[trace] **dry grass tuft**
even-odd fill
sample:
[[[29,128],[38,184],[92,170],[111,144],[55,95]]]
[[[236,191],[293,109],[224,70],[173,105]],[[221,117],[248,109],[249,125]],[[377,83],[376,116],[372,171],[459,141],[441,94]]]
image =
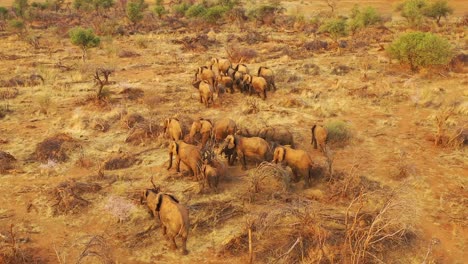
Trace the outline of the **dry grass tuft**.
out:
[[[139,161],[134,155],[130,154],[123,153],[119,153],[110,157],[105,161],[103,162],[102,167],[106,170],[114,170],[126,168],[131,167],[131,166]]]
[[[1,174],[5,173],[14,168],[14,164],[16,161],[15,157],[10,154],[10,153],[2,151],[0,151],[0,174]]]
[[[0,90],[0,100],[12,99],[17,97],[19,93],[19,91],[17,88],[13,87],[1,87]]]
[[[136,126],[137,124],[142,123],[145,121],[145,118],[141,115],[137,113],[132,113],[134,114],[129,114],[123,117],[122,120],[123,123],[126,128],[130,129]]]
[[[125,140],[126,143],[131,143],[135,145],[136,145],[140,144],[157,137],[163,133],[163,127],[157,123],[149,121],[144,122],[136,124],[130,131],[126,139]]]
[[[249,187],[248,191],[251,201],[256,198],[261,194],[270,196],[275,195],[279,195],[284,194],[289,192],[291,188],[291,176],[289,172],[279,164],[275,164],[267,162],[262,162],[258,167],[253,170],[249,171]]]
[[[121,93],[118,93],[122,95],[124,99],[131,100],[137,100],[144,97],[144,93],[145,94],[143,90],[138,88],[126,88],[120,92]]]
[[[241,47],[232,45],[231,46],[227,46],[226,49],[227,57],[228,57],[230,61],[237,63],[242,63],[240,62],[246,63],[250,62],[258,56],[258,53],[254,50],[250,48]]]
[[[50,160],[57,162],[63,162],[68,160],[67,152],[68,152],[78,147],[79,145],[75,139],[70,136],[66,134],[61,133],[46,139],[37,145],[32,157],[34,159],[42,162],[46,162]]]
[[[173,40],[173,43],[178,44],[182,44],[185,51],[203,52],[204,51],[208,50],[210,46],[220,43],[215,40],[211,39],[207,34],[201,34],[194,37],[192,37],[186,36],[181,39],[177,40]]]
[[[49,191],[50,201],[55,200],[55,203],[51,205],[52,209],[54,210],[54,214],[65,214],[70,212],[75,213],[81,211],[82,208],[87,206],[91,203],[81,197],[82,194],[91,192],[93,193],[98,191],[102,188],[100,185],[92,183],[86,183],[71,181],[61,183],[56,187]]]
[[[9,228],[6,232],[1,232],[4,230],[0,230],[0,263],[11,264],[22,263],[20,264],[46,263],[38,257],[31,249],[25,249],[21,247],[20,240],[29,238],[19,238],[13,224],[11,224]],[[6,235],[1,234],[5,233]]]

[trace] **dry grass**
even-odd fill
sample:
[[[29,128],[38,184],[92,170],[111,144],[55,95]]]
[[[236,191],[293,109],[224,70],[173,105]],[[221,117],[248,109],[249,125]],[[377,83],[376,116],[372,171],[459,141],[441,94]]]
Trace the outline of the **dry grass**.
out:
[[[16,161],[16,158],[9,153],[8,152],[0,151],[0,174],[1,174],[5,173],[14,168],[14,165]]]
[[[113,254],[112,249],[112,245],[108,241],[107,237],[100,235],[86,235],[79,237],[72,241],[64,244],[60,247],[54,247],[58,263],[62,264],[71,263],[96,263],[111,264],[116,263]]]
[[[48,192],[49,200],[54,202],[50,206],[53,210],[54,215],[60,214],[75,213],[79,213],[82,209],[91,203],[83,198],[82,199],[82,194],[91,192],[94,193],[101,190],[101,186],[97,184],[91,183],[86,183],[71,181],[63,182],[53,188]]]
[[[101,166],[106,170],[115,170],[119,169],[128,168],[135,164],[139,162],[140,160],[135,157],[136,156],[131,154],[125,153],[120,153],[111,156],[104,161]]]

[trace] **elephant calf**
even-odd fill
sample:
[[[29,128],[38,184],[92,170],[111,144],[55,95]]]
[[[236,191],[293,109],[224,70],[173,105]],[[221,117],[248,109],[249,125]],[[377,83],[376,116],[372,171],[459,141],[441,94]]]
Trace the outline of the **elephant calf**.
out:
[[[236,124],[232,119],[228,118],[223,118],[216,121],[214,126],[213,129],[213,136],[215,141],[218,142],[224,140],[228,135],[232,135],[236,132],[237,128]]]
[[[232,151],[233,150],[238,157],[242,164],[242,169],[245,170],[247,169],[246,162],[246,157],[259,159],[263,160],[267,160],[270,153],[270,148],[268,143],[263,139],[259,137],[254,137],[250,138],[239,136],[232,135],[228,135],[225,140],[224,144],[220,148],[220,152]]]
[[[212,87],[211,87],[209,82],[205,80],[201,80],[203,81],[198,81],[194,83],[193,84],[194,87],[198,88],[199,92],[200,102],[205,104],[206,107],[209,107],[210,101],[212,105],[213,103],[214,105],[214,99]]]
[[[176,250],[177,248],[175,238],[179,236],[182,238],[182,254],[186,255],[188,252],[186,246],[190,226],[189,213],[187,207],[179,203],[179,201],[172,195],[165,193],[158,192],[158,190],[152,189],[147,189],[144,193],[141,202],[145,200],[148,206],[154,213],[154,215],[158,215],[160,222],[161,222],[163,235],[171,241],[171,249]]]
[[[268,86],[268,90],[272,90],[276,91],[275,78],[273,70],[267,67],[266,67],[263,66],[258,69],[258,73],[257,76],[262,77],[267,81]]]
[[[247,86],[250,94],[250,95],[255,91],[264,101],[267,97],[267,91],[268,85],[266,80],[262,77],[252,76],[248,74],[246,74],[243,79],[244,85]]]
[[[319,146],[321,151],[324,152],[325,152],[326,141],[327,139],[328,134],[327,129],[319,125],[314,124],[311,129],[312,138],[311,141],[312,146],[313,144],[314,149],[317,149],[317,145]]]
[[[213,189],[217,192],[217,188],[221,177],[222,178],[225,177],[227,167],[226,167],[225,163],[222,162],[218,160],[212,160],[211,162],[205,161],[201,169],[201,174],[202,172],[203,179],[209,187]]]
[[[309,186],[310,181],[312,174],[312,169],[313,163],[311,158],[309,154],[303,150],[294,149],[290,147],[284,146],[280,146],[275,148],[272,163],[282,163],[291,168],[296,180],[297,180],[300,175],[304,178],[306,187]]]

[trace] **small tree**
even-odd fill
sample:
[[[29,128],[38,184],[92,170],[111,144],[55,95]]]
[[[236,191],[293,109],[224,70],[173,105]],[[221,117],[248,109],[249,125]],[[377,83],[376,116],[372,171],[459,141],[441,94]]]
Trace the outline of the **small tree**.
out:
[[[352,10],[351,13],[351,19],[349,23],[349,25],[350,29],[354,32],[359,29],[363,28],[380,23],[382,20],[381,16],[378,13],[374,7],[368,6],[361,10],[359,6],[355,5]]]
[[[100,43],[100,38],[94,34],[94,33],[92,29],[86,29],[79,27],[75,27],[69,31],[69,34],[72,44],[78,46],[82,49],[82,58],[84,63],[87,54],[87,50],[94,47],[98,46]]]
[[[19,36],[22,36],[26,29],[24,21],[17,19],[13,19],[8,22],[8,26],[11,31],[15,33]]]
[[[106,10],[110,8],[115,4],[114,0],[74,0],[73,5],[75,9],[85,11],[89,11],[93,10],[98,14],[100,14],[100,10]]]
[[[167,10],[165,8],[163,4],[163,1],[161,0],[156,0],[156,4],[153,11],[157,14],[156,15],[160,18],[164,15],[167,14]]]
[[[23,18],[24,17],[29,6],[28,0],[15,0],[13,4],[13,9],[17,15]]]
[[[427,1],[425,0],[406,0],[398,5],[397,7],[397,11],[400,11],[402,16],[403,17],[407,20],[410,26],[418,26],[422,23],[424,10],[427,6]]]
[[[402,63],[408,63],[413,71],[415,71],[422,67],[437,65],[445,65],[451,60],[453,53],[450,45],[447,40],[432,33],[416,32],[411,32],[401,36],[390,44],[387,51],[391,57],[397,59]]]
[[[441,26],[440,21],[440,20],[443,16],[445,19],[448,15],[453,13],[453,9],[449,6],[446,0],[435,0],[435,1],[429,4],[423,11],[423,12],[425,16],[430,18],[435,19],[438,25]]]
[[[132,24],[135,29],[138,23],[143,19],[143,12],[147,7],[147,6],[144,2],[144,0],[135,0],[127,3],[126,11],[127,17]]]
[[[114,69],[102,67],[96,69],[93,77],[96,85],[98,89],[97,88],[96,98],[100,101],[104,100],[108,95],[108,94],[104,92],[104,86],[108,84],[109,84],[109,77],[113,72],[114,74]]]
[[[337,44],[340,37],[342,37],[347,36],[348,32],[347,31],[347,27],[346,22],[344,19],[340,18],[335,18],[337,19],[331,19],[326,22],[319,28],[319,32],[324,33],[328,33],[331,39]],[[339,49],[339,44],[338,47]]]

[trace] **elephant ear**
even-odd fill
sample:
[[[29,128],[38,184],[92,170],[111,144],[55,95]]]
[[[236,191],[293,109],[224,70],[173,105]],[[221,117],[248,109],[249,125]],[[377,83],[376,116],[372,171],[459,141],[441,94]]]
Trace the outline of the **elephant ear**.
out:
[[[201,80],[199,80],[192,83],[192,84],[194,88],[199,89],[199,86],[201,82]]]
[[[179,155],[179,144],[178,143],[174,141],[174,150],[176,155]]]
[[[163,196],[162,194],[158,194],[156,207],[156,211],[159,212],[160,210],[160,209],[162,202],[162,196]]]
[[[179,203],[178,199],[176,199],[173,195],[169,194],[165,194],[170,197],[174,202]]]

